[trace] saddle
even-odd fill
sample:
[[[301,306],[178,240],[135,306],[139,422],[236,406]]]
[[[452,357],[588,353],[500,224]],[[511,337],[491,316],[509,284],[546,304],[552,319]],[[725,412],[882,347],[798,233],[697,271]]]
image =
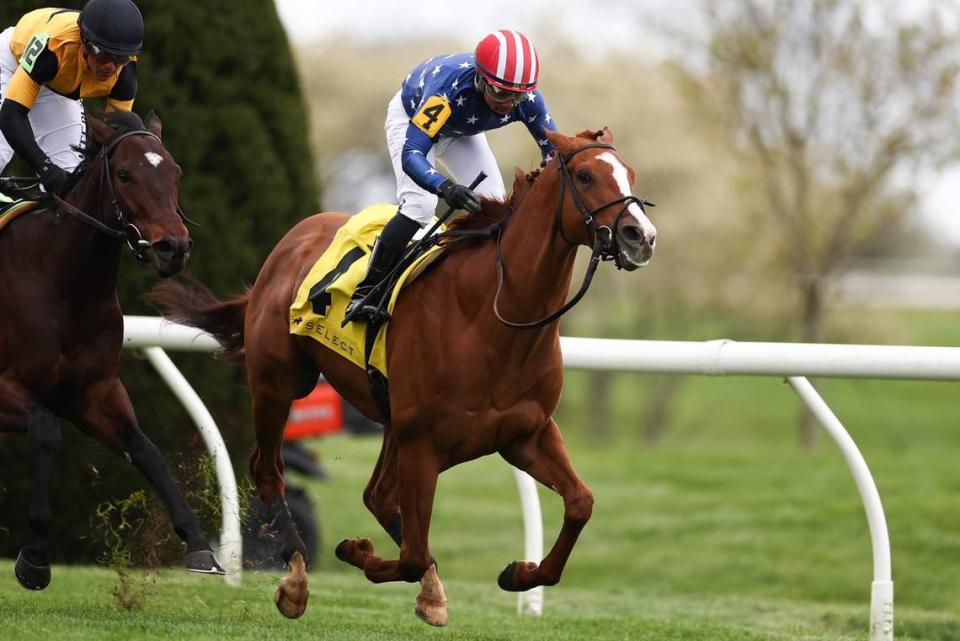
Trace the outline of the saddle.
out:
[[[385,416],[389,418],[386,351],[387,321],[343,323],[346,308],[356,288],[364,278],[375,238],[396,212],[396,205],[381,204],[371,206],[356,214],[338,231],[330,245],[313,266],[301,284],[290,310],[289,333],[314,339],[367,372],[373,394]],[[387,319],[392,311],[402,288],[443,255],[445,249],[432,242],[424,242],[417,254],[405,257],[390,279],[379,287],[377,296]]]
[[[22,215],[34,210],[38,207],[39,202],[31,200],[13,200],[7,201],[0,195],[0,231],[13,220]]]
[[[0,231],[16,218],[37,208],[40,202],[43,193],[28,188],[36,184],[36,179],[30,178],[0,178]],[[26,188],[19,187],[26,182],[32,183]]]
[[[384,204],[370,206],[352,217],[336,234],[330,246],[316,262],[301,284],[290,310],[290,333],[315,339],[366,371],[369,365],[386,375],[386,326],[381,323],[352,322],[342,326],[346,307],[357,286],[365,276],[371,250],[376,237],[396,211],[396,205]],[[441,255],[441,248],[431,243],[425,243],[417,256],[407,257],[395,272],[395,277],[378,289],[378,300],[388,314],[392,311],[401,289],[418,276]],[[368,339],[374,329],[379,331]]]

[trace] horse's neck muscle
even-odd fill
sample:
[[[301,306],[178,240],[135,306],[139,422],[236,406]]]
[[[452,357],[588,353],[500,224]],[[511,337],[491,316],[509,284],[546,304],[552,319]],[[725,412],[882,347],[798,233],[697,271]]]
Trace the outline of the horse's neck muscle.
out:
[[[560,237],[555,228],[558,203],[557,177],[544,175],[538,179],[515,212],[504,231],[501,248],[506,276],[499,302],[499,309],[508,320],[525,322],[542,317],[560,307],[568,294],[576,254],[573,248]]]
[[[61,271],[58,278],[70,283],[68,290],[86,298],[115,297],[121,247],[118,241],[68,213],[61,212],[56,231],[52,232],[51,236],[59,239],[56,250],[61,261]],[[76,185],[65,198],[66,202],[106,224],[110,224],[103,214],[110,205],[107,195],[101,193],[100,184],[103,164],[97,159],[78,181]]]

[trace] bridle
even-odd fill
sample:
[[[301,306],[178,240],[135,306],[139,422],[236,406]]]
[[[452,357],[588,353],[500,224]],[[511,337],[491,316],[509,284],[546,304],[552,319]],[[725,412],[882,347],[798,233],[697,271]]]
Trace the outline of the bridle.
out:
[[[562,205],[568,182],[571,195],[589,231],[594,235],[594,248],[600,242],[601,248],[598,253],[601,261],[614,260],[618,269],[623,269],[619,245],[614,230],[618,229],[623,216],[627,213],[630,204],[637,204],[644,213],[646,206],[656,206],[651,202],[633,195],[628,195],[617,198],[591,209],[588,208],[576,186],[568,164],[571,158],[582,151],[593,148],[600,148],[616,151],[615,146],[605,143],[591,143],[577,148],[565,156],[558,156],[558,169],[562,177],[559,193],[557,214],[555,218],[555,226],[565,242],[572,247],[577,246],[567,238],[562,225]],[[596,223],[596,214],[605,209],[619,204],[623,205],[612,227]]]
[[[591,143],[578,147],[565,155],[557,154],[557,167],[561,177],[555,227],[564,241],[573,248],[579,246],[569,240],[563,229],[562,218],[565,190],[569,188],[571,196],[588,230],[593,238],[591,259],[580,288],[576,294],[559,309],[536,321],[523,323],[506,320],[498,310],[498,300],[502,290],[505,274],[501,248],[503,229],[507,220],[498,227],[496,234],[496,260],[498,275],[498,285],[493,305],[495,315],[500,322],[517,329],[530,329],[541,328],[559,318],[577,304],[587,292],[600,261],[614,260],[618,269],[622,269],[621,252],[615,233],[630,204],[637,204],[644,212],[646,206],[655,206],[653,203],[633,195],[623,196],[589,209],[577,188],[568,163],[577,154],[588,149],[597,148],[615,150],[615,146],[605,143]],[[616,205],[622,206],[612,227],[596,223],[596,213]]]
[[[98,154],[102,159],[102,169],[97,201],[102,203],[105,185],[111,201],[118,227],[113,227],[67,202],[57,194],[52,194],[52,199],[60,209],[109,236],[125,242],[135,258],[141,261],[148,261],[145,251],[150,248],[150,243],[135,224],[128,221],[119,202],[113,183],[110,170],[110,157],[121,141],[134,136],[147,136],[156,140],[162,144],[161,139],[154,133],[144,130],[133,130],[121,134],[112,139]],[[186,215],[178,204],[177,213],[185,223],[194,223]]]

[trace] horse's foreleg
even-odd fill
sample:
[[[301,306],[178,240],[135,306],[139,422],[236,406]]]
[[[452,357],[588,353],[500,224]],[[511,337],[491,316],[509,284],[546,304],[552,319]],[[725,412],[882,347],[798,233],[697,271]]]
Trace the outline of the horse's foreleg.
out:
[[[185,560],[186,568],[190,571],[213,574],[224,574],[223,570],[202,533],[195,515],[186,503],[160,451],[139,427],[127,392],[118,378],[91,386],[83,405],[83,409],[75,419],[79,428],[131,462],[155,489],[169,516],[175,532],[187,545]]]
[[[268,518],[282,539],[281,555],[288,568],[288,574],[277,587],[274,598],[278,610],[287,618],[297,618],[305,612],[309,595],[309,587],[306,572],[306,551],[284,497],[283,463],[281,449],[284,426],[288,417],[292,398],[276,398],[251,384],[254,395],[253,412],[256,440],[256,446],[251,457],[250,466],[259,496],[268,509]]]
[[[398,546],[402,546],[402,531],[397,482],[397,446],[392,431],[388,429],[385,433],[379,457],[363,496],[365,505]],[[421,580],[421,589],[416,600],[415,614],[425,622],[435,626],[443,626],[448,623],[447,600],[438,572],[435,559],[431,558],[431,564]],[[363,569],[365,560],[365,556],[357,565]],[[366,553],[372,552],[372,545]]]
[[[563,570],[580,533],[592,514],[594,498],[591,492],[574,471],[565,445],[556,423],[552,420],[529,439],[500,452],[508,462],[525,471],[542,484],[560,494],[564,502],[564,517],[563,524],[557,539],[550,551],[539,565],[532,562],[512,562],[502,571],[497,581],[502,589],[510,591],[524,591],[540,585],[554,585],[560,580]]]
[[[49,492],[55,456],[61,444],[62,437],[59,419],[46,409],[37,407],[30,414],[27,420],[27,434],[35,452],[35,467],[32,499],[28,514],[28,523],[33,539],[21,549],[15,565],[15,574],[18,581],[23,587],[34,590],[43,590],[49,583],[51,577],[49,547],[52,518],[49,497]]]

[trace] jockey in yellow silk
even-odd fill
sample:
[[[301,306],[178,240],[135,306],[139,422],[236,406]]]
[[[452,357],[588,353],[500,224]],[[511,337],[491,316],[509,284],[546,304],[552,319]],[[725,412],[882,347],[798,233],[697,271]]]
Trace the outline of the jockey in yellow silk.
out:
[[[144,25],[140,11],[131,0],[89,0],[81,11],[53,8],[38,9],[25,14],[16,25],[0,32],[0,172],[4,169],[15,153],[31,165],[48,193],[63,193],[71,183],[71,173],[83,159],[80,150],[86,142],[82,98],[107,98],[107,109],[131,110],[137,89],[137,56],[142,48]]]

